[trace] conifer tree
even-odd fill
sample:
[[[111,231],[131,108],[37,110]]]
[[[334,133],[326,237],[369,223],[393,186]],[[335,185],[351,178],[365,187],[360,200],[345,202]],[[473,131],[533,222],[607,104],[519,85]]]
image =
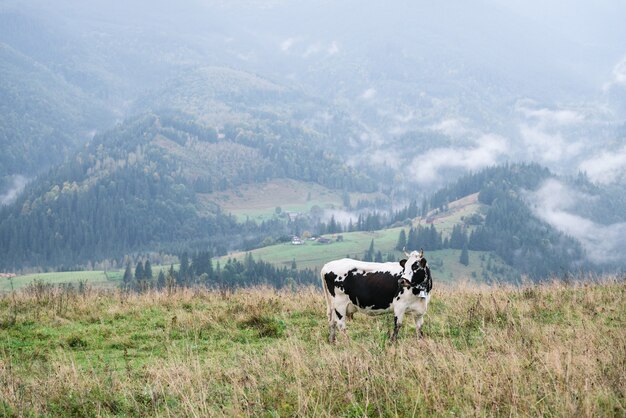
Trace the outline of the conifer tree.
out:
[[[171,265],[166,278],[166,285],[169,293],[175,286],[177,281],[177,277],[172,263]]]
[[[166,279],[163,270],[160,270],[157,280],[157,289],[161,290],[161,289],[165,288],[166,284]]]
[[[126,267],[125,272],[123,278],[123,282],[124,286],[129,286],[131,283],[133,278],[131,270],[130,261],[128,261]]]
[[[364,257],[364,261],[368,261],[369,262],[373,261],[375,253],[374,246],[374,240],[372,239],[370,243],[369,249],[365,252]]]
[[[152,280],[153,276],[153,274],[150,261],[147,259],[144,265],[144,278],[149,281]]]
[[[469,265],[469,257],[467,245],[466,243],[463,247],[463,248],[460,255],[459,262],[464,265],[467,266]]]
[[[180,265],[178,273],[177,281],[179,285],[183,285],[184,286],[188,284],[189,280],[189,272],[190,274],[189,267],[190,267],[189,262],[189,257],[187,252],[183,252],[182,256],[180,258]]]
[[[135,271],[135,280],[138,281],[142,280],[145,278],[144,274],[144,270],[143,265],[141,261],[139,261],[136,266]]]
[[[405,248],[407,244],[407,240],[406,233],[404,229],[402,229],[399,234],[398,240],[395,248],[397,251],[401,251]]]

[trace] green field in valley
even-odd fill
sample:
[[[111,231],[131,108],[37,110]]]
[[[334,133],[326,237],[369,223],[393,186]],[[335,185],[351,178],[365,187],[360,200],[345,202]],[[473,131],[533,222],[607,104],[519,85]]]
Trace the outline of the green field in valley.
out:
[[[381,251],[385,260],[388,253],[393,254],[395,259],[403,258],[403,253],[395,249],[401,229],[408,233],[409,226],[405,226],[370,232],[350,232],[323,236],[331,241],[325,244],[305,239],[303,245],[294,245],[290,243],[282,243],[253,250],[249,252],[255,260],[262,260],[280,266],[290,266],[294,260],[298,268],[320,269],[326,262],[343,257],[355,257],[362,258],[373,239],[375,251]],[[451,249],[432,251],[426,250],[425,255],[436,279],[447,282],[470,281],[478,282],[493,281],[510,281],[517,276],[500,257],[492,253],[477,251],[469,251],[470,264],[466,266],[459,263],[460,251]],[[479,203],[477,193],[448,204],[448,210],[441,213],[431,213],[427,217],[415,219],[412,224],[427,226],[427,219],[445,236],[449,236],[454,225],[462,223],[468,216],[485,213],[485,205]],[[247,253],[243,252],[235,252],[218,259],[222,265],[230,258],[243,260]],[[336,240],[341,235],[342,241]]]
[[[357,256],[361,258],[368,249],[372,240],[374,240],[375,250],[380,250],[384,254],[393,251],[398,257],[401,253],[393,250],[396,244],[401,227],[371,232],[354,232],[323,236],[331,240],[329,244],[322,244],[315,241],[305,240],[303,245],[294,245],[290,243],[282,243],[250,251],[253,257],[280,266],[290,266],[294,259],[297,264],[298,268],[321,268],[322,265],[331,260],[348,256],[352,257]],[[221,264],[229,258],[243,259],[247,253],[239,252],[220,258]],[[343,236],[343,241],[337,241],[337,236]]]
[[[13,277],[12,279],[4,278],[0,278],[0,292],[6,292],[11,290],[11,285],[15,289],[20,289],[37,282],[53,285],[70,284],[78,286],[82,282],[92,287],[105,288],[113,288],[119,285],[119,281],[122,278],[123,272],[114,271],[106,273],[102,271],[73,271],[69,272],[56,272],[31,274]]]
[[[294,245],[289,242],[268,246],[250,251],[254,259],[271,263],[279,267],[285,266],[290,267],[295,260],[298,269],[310,269],[319,270],[326,262],[343,257],[356,257],[361,259],[373,240],[375,251],[381,251],[384,261],[390,253],[397,259],[403,258],[403,254],[395,249],[401,229],[408,231],[409,227],[405,226],[370,232],[361,231],[329,235],[324,235],[331,241],[324,244],[305,239],[303,245]],[[289,180],[266,183],[262,188],[263,193],[256,193],[252,190],[247,190],[239,196],[231,195],[223,201],[232,203],[233,210],[241,216],[275,216],[274,198],[290,200],[295,203],[284,205],[283,210],[305,210],[309,205],[322,203],[326,198],[327,204],[340,204],[341,197],[319,186],[312,187],[311,200],[307,202],[307,194],[300,193],[308,184]],[[515,281],[519,278],[496,254],[485,252],[469,251],[470,264],[466,266],[459,263],[460,251],[450,249],[433,251],[425,250],[435,280],[450,283],[456,282]],[[102,271],[82,271],[34,274],[12,278],[14,289],[22,288],[36,281],[54,285],[71,283],[77,285],[82,282],[96,288],[113,288],[118,286],[123,275],[123,271]],[[447,212],[430,214],[428,218],[444,236],[449,235],[454,225],[462,222],[467,216],[484,212],[484,205],[478,203],[476,195],[472,195],[449,204]],[[243,260],[247,253],[243,252],[235,252],[215,260],[223,265],[230,258]],[[0,293],[11,290],[11,282],[7,279],[0,279]],[[153,274],[155,279],[161,269],[168,269],[170,265],[164,266],[153,265]],[[413,225],[426,225],[426,217],[414,219]],[[249,207],[241,212],[236,212],[237,208]]]

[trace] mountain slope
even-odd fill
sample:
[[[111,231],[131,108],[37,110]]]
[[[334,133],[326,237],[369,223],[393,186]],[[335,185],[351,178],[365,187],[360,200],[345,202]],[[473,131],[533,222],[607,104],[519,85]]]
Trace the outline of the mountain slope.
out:
[[[626,229],[624,218],[626,204],[622,187],[611,185],[607,186],[592,184],[583,173],[575,177],[560,177],[536,164],[513,164],[486,169],[463,177],[456,183],[439,191],[429,201],[430,208],[443,208],[447,203],[467,194],[479,192],[479,201],[489,206],[484,221],[469,238],[469,249],[494,251],[513,267],[532,277],[541,277],[550,274],[565,275],[579,270],[622,269],[626,259],[623,255],[623,233]]]
[[[193,118],[178,114],[159,115],[148,114],[123,123],[105,134],[96,136],[91,143],[66,163],[55,168],[29,185],[23,195],[13,204],[0,210],[0,268],[11,269],[27,266],[69,266],[97,259],[119,257],[129,252],[155,250],[177,251],[181,248],[214,248],[218,253],[233,247],[247,246],[268,236],[275,237],[289,233],[284,221],[237,224],[234,218],[224,214],[216,207],[209,211],[198,199],[197,193],[226,190],[241,184],[255,183],[272,178],[289,178],[314,182],[331,188],[356,190],[372,188],[374,184],[368,177],[344,165],[315,147],[305,134],[283,139],[274,132],[259,128],[251,130],[233,125],[218,135],[216,130],[193,122]]]
[[[24,174],[28,175],[60,162],[75,150],[78,144],[85,142],[88,136],[88,130],[96,128],[100,117],[105,118],[106,114],[81,91],[67,82],[44,66],[0,42],[0,122],[0,178],[12,174]]]
[[[291,140],[303,138],[317,146],[336,153],[346,152],[345,144],[357,137],[360,131],[359,123],[347,114],[343,108],[334,105],[330,101],[305,93],[299,89],[275,82],[252,73],[225,67],[205,66],[187,71],[169,80],[160,88],[153,91],[138,99],[134,104],[132,112],[139,113],[148,111],[157,112],[175,112],[191,115],[196,122],[220,130],[227,129],[235,125],[257,131],[264,130],[265,136],[270,135],[282,140]]]
[[[611,194],[611,188],[594,185],[582,175],[576,178],[560,178],[537,164],[514,164],[489,168],[463,177],[456,182],[436,193],[424,202],[422,215],[409,221],[402,221],[393,228],[367,232],[343,232],[341,240],[337,240],[337,234],[325,235],[331,240],[322,244],[307,241],[303,247],[280,244],[252,251],[253,257],[288,266],[294,261],[301,267],[319,267],[328,261],[348,255],[359,258],[373,256],[367,252],[379,253],[382,259],[397,259],[402,256],[401,248],[425,249],[432,269],[443,280],[511,281],[519,282],[522,276],[538,282],[553,277],[568,277],[583,272],[614,271],[622,269],[625,261],[622,255],[623,235],[614,233],[624,230],[623,216],[626,211],[622,193]],[[568,230],[565,225],[546,215],[546,207],[552,211],[559,210],[557,219],[572,220],[581,225],[592,225],[596,231],[585,229],[582,237],[576,229]],[[569,198],[571,207],[554,209],[544,195],[548,193],[559,202],[564,192],[577,195],[578,199]],[[467,265],[460,260],[464,248],[469,251]],[[599,219],[611,222],[607,225],[599,223]],[[242,253],[234,256],[242,259],[246,255]],[[555,189],[555,182],[561,188]]]

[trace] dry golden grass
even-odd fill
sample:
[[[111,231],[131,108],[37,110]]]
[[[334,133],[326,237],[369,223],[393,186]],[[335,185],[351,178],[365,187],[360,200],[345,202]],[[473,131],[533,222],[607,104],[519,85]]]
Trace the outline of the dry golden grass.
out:
[[[358,316],[348,326],[349,339],[341,337],[336,345],[328,345],[324,302],[319,289],[277,293],[270,289],[252,289],[226,293],[192,290],[135,295],[87,290],[84,294],[48,289],[31,290],[0,298],[0,415],[139,416],[427,416],[626,416],[626,287],[623,281],[608,278],[597,284],[552,284],[520,287],[435,287],[424,327],[426,338],[417,340],[413,324],[407,322],[396,345],[388,343],[391,318]]]

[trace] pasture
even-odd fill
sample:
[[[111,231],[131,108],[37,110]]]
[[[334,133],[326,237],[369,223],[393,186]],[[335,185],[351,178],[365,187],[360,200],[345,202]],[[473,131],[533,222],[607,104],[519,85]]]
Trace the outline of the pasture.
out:
[[[0,279],[0,293],[11,291],[11,285],[15,289],[21,289],[37,282],[53,285],[62,284],[70,284],[73,286],[79,286],[81,282],[89,285],[93,287],[104,288],[114,288],[118,286],[123,275],[123,271],[104,272],[102,271],[77,271],[73,272],[62,272],[40,273],[17,276],[11,279],[3,278]]]
[[[324,244],[313,241],[305,240],[303,245],[293,245],[289,243],[282,243],[261,248],[250,251],[255,260],[262,260],[281,267],[290,265],[295,259],[298,269],[310,268],[318,271],[328,261],[348,256],[362,258],[373,239],[376,251],[381,250],[385,259],[387,253],[393,253],[394,257],[399,260],[404,257],[402,252],[394,250],[401,228],[392,228],[371,232],[355,232],[330,235],[326,235],[332,242]],[[461,251],[451,249],[432,251],[426,251],[425,255],[433,272],[435,279],[451,283],[462,281],[469,281],[482,283],[487,274],[494,278],[494,274],[486,270],[489,263],[494,268],[502,271],[511,270],[501,258],[492,252],[476,251],[469,251],[470,262],[468,266],[462,265],[459,261]],[[216,259],[223,265],[229,257],[243,261],[247,252],[236,252]],[[335,238],[340,234],[344,239],[339,242]]]
[[[507,287],[449,287],[436,282],[424,326],[425,338],[418,341],[411,321],[402,328],[397,345],[388,344],[391,316],[367,317],[358,313],[348,326],[349,339],[339,336],[337,345],[329,345],[322,291],[310,288],[292,292],[256,289],[221,292],[198,289],[131,294],[85,287],[81,291],[39,285],[0,295],[0,415],[141,416],[151,415],[198,416],[469,416],[623,416],[626,412],[626,350],[626,287],[622,279],[606,277],[602,283],[563,284],[557,282],[539,286]]]
[[[250,251],[254,259],[261,260],[280,266],[289,266],[294,259],[299,269],[308,268],[319,269],[325,263],[333,259],[340,258],[348,255],[362,257],[364,252],[368,249],[372,240],[374,240],[376,250],[380,250],[385,254],[395,247],[399,234],[400,228],[389,229],[371,232],[355,232],[330,235],[326,235],[332,241],[326,245],[313,241],[305,240],[303,245],[293,245],[289,243],[282,243],[257,249]],[[239,252],[230,254],[219,259],[222,264],[228,257],[240,259],[245,258],[246,252]],[[337,235],[343,236],[343,241],[337,241]],[[402,253],[397,252],[398,256]]]
[[[218,206],[225,212],[236,216],[239,221],[251,220],[259,222],[271,219],[277,216],[276,208],[280,207],[282,213],[290,212],[300,214],[309,213],[314,206],[324,209],[338,209],[343,207],[342,193],[326,188],[317,184],[288,179],[276,179],[271,181],[253,185],[242,185],[233,190],[202,194],[197,195],[201,206],[207,208]],[[370,200],[382,197],[375,193],[368,194],[364,193],[349,193],[350,199],[355,203],[361,200]]]

